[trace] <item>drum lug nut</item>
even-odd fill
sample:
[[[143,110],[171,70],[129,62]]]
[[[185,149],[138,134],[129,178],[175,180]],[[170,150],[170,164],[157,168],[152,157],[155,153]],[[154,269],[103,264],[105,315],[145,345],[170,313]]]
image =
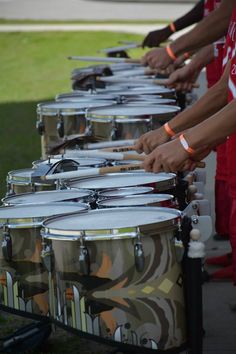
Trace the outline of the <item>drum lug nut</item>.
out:
[[[111,139],[112,141],[117,140],[117,130],[114,126],[111,131]]]
[[[38,130],[39,135],[43,135],[43,134],[45,130],[44,124],[43,121],[39,120],[41,121],[37,121],[36,126],[37,132]]]
[[[60,138],[64,137],[64,123],[63,118],[64,117],[60,116],[59,121],[57,123],[57,131]]]
[[[90,261],[89,252],[86,246],[82,245],[81,244],[80,249],[79,258],[80,270],[83,275],[89,275],[90,273]]]
[[[134,246],[134,251],[135,265],[137,272],[143,272],[145,264],[145,260],[144,253],[142,245],[143,244],[139,241],[140,242],[136,242]]]
[[[51,245],[46,245],[44,242],[43,245],[43,250],[42,248],[41,256],[43,264],[47,270],[49,272],[53,272],[54,268],[55,261],[54,258],[54,253]]]
[[[11,261],[12,259],[12,240],[8,230],[8,228],[5,224],[3,227],[3,237],[1,245],[2,249],[3,256],[6,261]]]

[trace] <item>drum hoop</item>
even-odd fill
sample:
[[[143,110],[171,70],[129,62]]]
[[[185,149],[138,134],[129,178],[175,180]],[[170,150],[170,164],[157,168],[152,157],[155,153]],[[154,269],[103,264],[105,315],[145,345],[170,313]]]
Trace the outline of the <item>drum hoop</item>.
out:
[[[60,215],[69,215],[75,213],[79,214],[77,213],[87,212],[88,208],[88,205],[84,203],[62,202],[61,201],[62,206],[71,206],[72,204],[77,207],[81,207],[82,209],[81,210],[73,211],[64,211],[66,212],[60,211],[62,212],[55,215],[54,216],[52,211],[52,215],[43,216],[39,216],[25,217],[26,218],[20,217],[14,217],[6,218],[0,217],[0,228],[2,228],[4,224],[5,225],[10,229],[20,229],[24,228],[41,227],[43,221],[50,218],[51,217],[57,217]],[[51,203],[45,203],[44,205],[50,206],[52,207],[59,204],[58,202],[53,202]],[[1,208],[20,208],[20,204],[16,206],[4,206]],[[37,204],[28,204],[29,208]],[[43,206],[43,203],[39,205]]]
[[[67,193],[71,191],[71,197],[70,199],[69,195],[67,199],[61,199],[54,201],[43,202],[44,204],[64,201],[68,201],[80,198],[82,199],[91,198],[95,197],[94,193],[95,194],[92,190],[71,188],[72,189],[58,190],[41,191],[35,192],[25,193],[21,193],[16,195],[10,196],[5,197],[1,199],[2,203],[6,205],[18,205],[23,203],[17,203],[9,204],[10,201],[19,198],[24,198],[24,196],[33,195],[38,196],[36,195],[45,194],[50,194],[55,195],[53,194],[59,193],[63,194],[64,192],[63,191],[67,192]],[[84,193],[82,196],[75,196],[77,192]],[[28,203],[25,204],[35,204],[32,202]]]
[[[132,187],[110,188],[112,189],[103,190],[99,192],[98,193],[98,199],[100,200],[104,200],[106,197],[106,199],[111,198],[121,197],[121,195],[107,195],[107,193],[111,193],[111,192],[115,193],[117,191],[124,190],[124,191],[130,188],[137,188],[146,189],[146,192],[133,194],[128,194],[132,196],[151,193],[155,190],[154,189],[153,187],[143,186],[137,186],[139,187],[132,186],[134,187],[130,186]],[[124,196],[126,196],[125,193]]]
[[[135,195],[120,197],[115,197],[103,199],[98,199],[97,203],[100,208],[111,208],[124,207],[124,206],[117,204],[119,205],[106,205],[107,203],[119,200],[122,202],[122,200],[127,200],[135,198],[138,200],[144,198],[148,199],[150,198],[151,199],[150,201],[146,200],[145,204],[142,205],[152,206],[156,206],[160,205],[160,203],[173,200],[174,198],[174,196],[169,194],[161,194],[155,193],[157,194],[147,194]],[[157,200],[151,200],[154,199],[156,195],[157,198],[159,195],[160,199],[161,197],[164,199]],[[134,203],[132,206],[142,206],[139,204],[135,204],[135,200]]]

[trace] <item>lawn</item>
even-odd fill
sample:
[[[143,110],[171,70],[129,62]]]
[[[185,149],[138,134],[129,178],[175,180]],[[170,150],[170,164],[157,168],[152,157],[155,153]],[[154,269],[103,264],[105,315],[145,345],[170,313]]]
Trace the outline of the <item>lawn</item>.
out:
[[[0,64],[1,69],[0,92],[0,120],[1,124],[0,135],[1,147],[0,190],[0,197],[4,196],[6,189],[6,182],[5,181],[8,171],[17,169],[31,167],[31,162],[40,157],[40,138],[35,128],[36,116],[36,107],[37,103],[47,100],[52,100],[59,93],[71,91],[70,75],[71,71],[76,67],[89,65],[91,63],[81,63],[67,60],[67,55],[96,55],[98,50],[104,48],[117,45],[119,40],[141,41],[142,37],[138,35],[101,32],[46,32],[44,33],[0,33],[0,45],[1,49]],[[132,57],[138,57],[142,54],[141,50],[132,50]]]

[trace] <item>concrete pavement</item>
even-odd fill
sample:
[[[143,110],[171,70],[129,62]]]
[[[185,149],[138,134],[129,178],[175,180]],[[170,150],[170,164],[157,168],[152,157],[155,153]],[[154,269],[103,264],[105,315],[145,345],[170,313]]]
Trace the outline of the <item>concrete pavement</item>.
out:
[[[159,19],[170,20],[180,16],[192,8],[193,4],[185,3],[172,4],[163,2],[164,3],[149,3],[144,1],[136,3],[132,2],[90,1],[92,0],[49,0],[0,0],[0,18],[9,19],[28,19],[67,20],[92,20],[129,19]]]

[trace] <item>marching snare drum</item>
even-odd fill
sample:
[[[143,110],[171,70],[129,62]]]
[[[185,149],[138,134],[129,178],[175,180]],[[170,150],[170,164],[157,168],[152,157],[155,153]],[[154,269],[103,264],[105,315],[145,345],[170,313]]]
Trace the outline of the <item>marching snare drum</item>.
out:
[[[63,189],[61,190],[45,191],[30,193],[20,194],[7,197],[2,199],[3,204],[7,206],[13,205],[24,204],[42,204],[56,202],[65,202],[71,201],[90,204],[94,202],[94,192],[89,190],[84,189],[78,190],[80,189]]]
[[[57,102],[39,103],[37,106],[37,122],[36,126],[39,133],[42,137],[41,144],[42,142],[42,157],[44,158],[49,154],[50,148],[62,142],[63,142],[63,138],[73,134],[84,134],[86,129],[86,124],[85,113],[88,108],[99,107],[103,107],[111,105],[111,101],[92,101],[90,102]]]
[[[39,191],[46,190],[51,190],[56,189],[56,185],[54,181],[49,183],[45,181],[40,181],[39,178],[36,178],[32,175],[34,174],[34,170],[30,168],[27,169],[23,169],[11,171],[8,173],[7,180],[7,195],[18,194],[22,194],[22,193]]]
[[[100,176],[88,178],[78,179],[77,180],[65,181],[67,186],[73,188],[84,188],[97,191],[97,192],[117,188],[129,187],[138,186],[144,186],[153,187],[155,192],[168,191],[176,187],[176,175],[171,173],[158,173],[158,174],[143,172],[139,173],[118,173],[108,174]]]
[[[0,235],[1,239],[0,256],[0,304],[8,307],[12,309],[44,316],[48,314],[48,276],[41,261],[41,255],[42,245],[40,232],[42,221],[50,216],[53,216],[87,210],[87,205],[76,203],[51,203],[37,205],[33,204],[29,205],[23,205],[0,207]]]
[[[110,140],[133,139],[138,138],[145,133],[153,129],[157,129],[163,124],[171,119],[179,112],[180,108],[176,106],[164,105],[152,106],[145,104],[136,108],[128,105],[123,105],[88,110],[86,117],[88,124],[88,134],[99,140]]]
[[[153,206],[166,207],[170,208],[172,207],[176,207],[174,203],[174,199],[173,195],[167,194],[148,194],[144,195],[136,195],[126,196],[119,198],[114,198],[101,200],[97,202],[98,208],[112,208],[127,207],[148,206]]]
[[[89,211],[82,216],[76,213],[70,216],[52,218],[44,222],[42,234],[44,240],[45,254],[45,262],[49,264],[52,257],[55,265],[53,279],[57,279],[56,285],[51,296],[51,313],[57,324],[61,323],[68,329],[78,330],[89,334],[100,339],[108,340],[134,347],[142,347],[157,350],[174,350],[179,348],[185,343],[186,337],[185,310],[182,270],[180,264],[177,260],[174,239],[174,233],[180,219],[180,213],[175,209],[152,207],[138,207],[134,208],[123,208]]]

